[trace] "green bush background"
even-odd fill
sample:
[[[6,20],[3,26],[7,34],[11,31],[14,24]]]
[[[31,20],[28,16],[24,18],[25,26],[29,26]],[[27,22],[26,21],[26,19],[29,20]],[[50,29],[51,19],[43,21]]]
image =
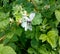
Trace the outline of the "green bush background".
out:
[[[60,23],[60,0],[0,0],[0,54],[60,54],[60,38],[59,33],[60,33],[58,28],[59,28],[58,24]],[[34,18],[31,23],[32,25],[32,29],[33,27],[32,31],[29,30],[25,31],[24,28],[22,28],[19,22],[16,22],[21,18],[21,14],[20,11],[21,13],[21,8],[20,6],[22,6],[22,8],[28,12],[29,15],[31,12],[35,12],[36,14],[35,18]],[[11,23],[9,19],[11,18],[15,21],[12,22]]]

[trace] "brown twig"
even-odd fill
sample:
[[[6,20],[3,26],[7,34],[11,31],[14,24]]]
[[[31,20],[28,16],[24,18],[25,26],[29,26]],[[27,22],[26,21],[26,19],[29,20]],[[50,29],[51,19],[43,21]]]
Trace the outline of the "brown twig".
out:
[[[4,36],[0,38],[0,42],[1,41],[6,37]]]
[[[37,5],[35,1],[33,0],[30,1],[32,2],[34,6],[36,11],[38,11]]]

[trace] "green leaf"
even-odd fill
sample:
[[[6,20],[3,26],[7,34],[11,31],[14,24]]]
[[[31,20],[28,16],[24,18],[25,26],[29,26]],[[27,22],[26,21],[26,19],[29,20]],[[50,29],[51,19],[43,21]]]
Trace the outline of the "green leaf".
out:
[[[3,49],[2,54],[16,54],[14,50],[10,47],[9,46],[5,46]]]
[[[25,32],[26,36],[26,38],[33,39],[34,37],[35,28],[33,27],[32,26],[32,31],[29,31],[29,30]]]
[[[33,54],[33,50],[34,52],[33,48],[29,48],[28,51],[28,53]]]
[[[48,52],[45,46],[43,45],[41,46],[40,47],[38,50],[40,54],[50,54],[49,50]]]
[[[17,35],[15,35],[11,38],[11,42],[19,41],[18,40],[18,39]]]
[[[54,30],[52,30],[48,32],[47,35],[47,42],[53,47],[51,48],[55,48],[57,45],[58,33]]]
[[[32,39],[31,42],[31,46],[36,49],[38,48],[39,44],[39,43],[36,39]]]
[[[42,23],[42,17],[41,13],[37,13],[33,20],[32,21],[32,25],[38,25]]]
[[[7,27],[7,26],[9,22],[9,11],[8,13],[0,12],[0,28],[4,28]]]
[[[32,31],[26,31],[25,34],[26,34],[26,38],[33,39],[34,37],[34,32]]]
[[[50,4],[52,5],[55,4],[55,0],[50,0]]]
[[[29,49],[28,47],[28,53],[31,54],[37,54],[37,53],[34,49],[30,47]]]
[[[47,40],[47,35],[45,34],[41,34],[39,38],[41,41],[42,39],[42,43],[43,42]]]
[[[60,11],[58,10],[56,10],[55,13],[56,18],[60,23]]]
[[[13,15],[14,15],[17,22],[18,22],[18,19],[19,21],[22,17],[22,13],[21,15],[22,9],[21,5],[15,5],[17,6],[13,6]]]
[[[51,54],[57,54],[53,51],[51,51]]]
[[[52,30],[48,32],[46,36],[46,34],[40,34],[42,35],[38,38],[41,40],[42,40],[42,42],[46,41],[47,39],[47,42],[53,47],[51,48],[55,48],[57,46],[58,34],[55,30]]]
[[[60,46],[60,36],[59,38],[59,48]]]
[[[11,32],[6,33],[5,37],[6,35],[6,37],[3,42],[5,44],[6,44],[11,40],[14,35],[14,32],[11,31]]]
[[[6,44],[11,40],[7,38],[5,40],[4,38],[3,44]]]
[[[5,20],[0,21],[0,28],[4,28],[7,27],[8,23],[9,23],[9,19],[5,19]]]
[[[1,52],[3,49],[3,44],[0,44],[0,54],[1,54]]]
[[[7,45],[13,48],[15,51],[17,46],[16,47],[15,43],[11,42]]]
[[[43,22],[42,23],[44,26],[47,22],[47,18],[44,18]]]
[[[9,46],[5,46],[2,44],[0,44],[0,48],[1,46],[0,50],[0,54],[16,54],[14,50],[10,47]]]
[[[6,34],[6,38],[11,39],[13,37],[14,33],[15,32],[10,31],[12,32],[10,32]]]
[[[36,27],[36,31],[35,35],[34,35],[36,40],[39,41],[39,37],[41,36],[38,35],[41,35],[40,28],[40,26],[38,26]]]
[[[60,0],[57,0],[58,4],[60,4]]]
[[[60,48],[58,51],[59,53],[60,54]]]
[[[24,30],[20,27],[16,27],[16,30],[14,31],[16,35],[21,36],[21,35],[23,31]]]

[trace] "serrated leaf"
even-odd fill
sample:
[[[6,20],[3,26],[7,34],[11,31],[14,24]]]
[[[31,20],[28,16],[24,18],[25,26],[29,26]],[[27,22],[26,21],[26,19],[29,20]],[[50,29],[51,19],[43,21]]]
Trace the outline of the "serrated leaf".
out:
[[[32,21],[32,25],[38,25],[42,23],[42,17],[41,13],[37,13],[33,20]]]
[[[56,18],[60,23],[60,11],[58,10],[56,10],[55,13]]]
[[[47,42],[53,47],[51,48],[55,48],[57,46],[58,34],[55,30],[52,30],[48,32],[46,36],[46,34],[40,34],[42,35],[38,38],[41,40],[42,40],[42,42],[46,41],[47,39]]]
[[[51,48],[55,48],[57,45],[58,33],[54,30],[52,30],[48,32],[47,35],[47,42],[53,47]]]
[[[47,35],[45,34],[41,34],[39,38],[41,41],[42,39],[42,43],[43,42],[47,40]]]

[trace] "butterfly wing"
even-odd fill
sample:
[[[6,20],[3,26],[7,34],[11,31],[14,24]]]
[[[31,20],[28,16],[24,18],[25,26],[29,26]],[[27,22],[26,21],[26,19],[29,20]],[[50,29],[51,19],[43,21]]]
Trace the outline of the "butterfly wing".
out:
[[[29,17],[30,21],[32,21],[35,16],[35,13],[31,13]]]

